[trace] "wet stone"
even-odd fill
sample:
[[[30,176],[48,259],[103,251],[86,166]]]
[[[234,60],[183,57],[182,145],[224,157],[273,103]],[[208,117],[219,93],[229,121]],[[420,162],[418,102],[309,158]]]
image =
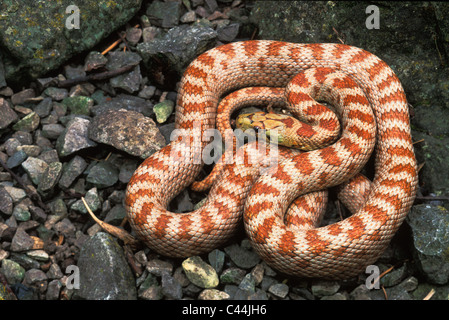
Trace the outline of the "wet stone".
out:
[[[89,127],[89,138],[97,142],[107,144],[124,151],[132,155],[140,157],[144,159],[165,146],[165,140],[152,119],[144,116],[137,112],[122,109],[117,111],[113,110],[108,111],[95,117]]]

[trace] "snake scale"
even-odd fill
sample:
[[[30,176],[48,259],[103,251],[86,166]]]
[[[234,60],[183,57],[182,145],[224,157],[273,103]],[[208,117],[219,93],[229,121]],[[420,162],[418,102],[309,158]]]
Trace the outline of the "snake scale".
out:
[[[136,170],[127,187],[126,205],[129,222],[139,238],[155,251],[165,256],[184,257],[206,253],[226,243],[235,233],[242,220],[255,251],[270,265],[282,272],[296,276],[341,279],[357,275],[379,258],[409,211],[415,196],[417,185],[417,168],[411,139],[408,107],[404,92],[399,80],[389,66],[373,54],[358,48],[341,44],[301,44],[264,40],[256,40],[226,44],[207,51],[194,60],[186,70],[180,83],[174,126],[184,134],[145,160]],[[176,195],[194,182],[203,167],[202,153],[209,140],[201,137],[205,131],[215,127],[219,102],[224,94],[246,87],[285,87],[295,76],[312,68],[334,69],[351,78],[358,87],[350,83],[336,101],[353,107],[340,111],[343,115],[341,137],[334,143],[322,149],[298,153],[280,160],[276,166],[268,167],[262,172],[246,160],[239,164],[225,166],[218,181],[213,184],[205,204],[194,212],[179,214],[169,212],[166,207]],[[310,193],[354,179],[366,160],[357,154],[370,152],[374,147],[369,126],[373,126],[375,135],[375,175],[365,199],[351,216],[334,224],[320,227],[299,228],[285,222],[285,213],[294,199],[307,197]],[[246,145],[237,152],[248,156],[256,151]],[[334,87],[338,90],[340,81],[334,79]],[[372,112],[374,121],[368,116]],[[314,201],[308,201],[311,208]]]

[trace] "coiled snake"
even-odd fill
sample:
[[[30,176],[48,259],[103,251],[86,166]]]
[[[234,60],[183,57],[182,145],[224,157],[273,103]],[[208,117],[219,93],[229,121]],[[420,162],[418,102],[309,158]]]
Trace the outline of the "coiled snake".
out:
[[[168,256],[184,257],[205,253],[227,242],[242,221],[255,251],[269,264],[283,272],[298,276],[332,278],[345,278],[356,275],[378,259],[403,221],[413,202],[417,185],[417,171],[410,131],[408,107],[403,89],[397,77],[387,64],[371,53],[355,47],[339,44],[300,44],[261,40],[231,43],[207,51],[192,62],[185,72],[180,84],[176,113],[176,129],[183,129],[183,135],[145,160],[135,172],[127,188],[126,205],[129,220],[138,237],[158,253]],[[206,202],[201,208],[191,213],[177,214],[167,211],[168,204],[180,191],[192,184],[203,166],[202,153],[209,141],[201,136],[205,131],[215,127],[219,101],[225,93],[245,87],[285,87],[294,76],[312,68],[334,69],[353,79],[351,82],[330,79],[336,91],[346,83],[341,96],[333,96],[336,103],[341,103],[342,133],[338,141],[322,149],[306,152],[298,152],[281,160],[278,165],[267,168],[260,177],[259,169],[245,161],[225,166],[218,181],[212,187]],[[366,162],[366,156],[374,147],[374,133],[376,133],[375,175],[366,197],[351,216],[339,222],[326,226],[301,228],[286,222],[285,213],[291,202],[299,196],[342,183],[355,176]],[[248,155],[258,151],[242,147],[239,152]],[[369,115],[372,109],[375,120]]]

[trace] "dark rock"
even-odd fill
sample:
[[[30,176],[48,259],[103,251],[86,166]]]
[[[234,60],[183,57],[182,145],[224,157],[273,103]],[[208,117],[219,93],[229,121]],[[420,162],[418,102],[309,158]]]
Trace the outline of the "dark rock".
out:
[[[162,276],[162,274],[166,273],[171,274],[173,270],[173,265],[168,262],[157,259],[152,259],[147,262],[146,266],[146,270],[152,274],[156,275],[157,276]]]
[[[13,201],[10,195],[4,188],[5,187],[0,186],[0,212],[7,215],[11,215],[13,210]]]
[[[181,3],[176,1],[177,2],[163,2],[158,0],[152,2],[147,9],[146,13],[150,20],[151,24],[161,27],[166,28],[170,28],[178,25],[181,12]]]
[[[22,150],[18,150],[10,157],[6,163],[7,167],[11,169],[12,169],[20,165],[26,160],[28,156],[26,152]]]
[[[27,79],[39,77],[58,67],[71,57],[94,46],[120,26],[127,22],[140,8],[141,0],[131,0],[109,3],[104,1],[98,2],[81,2],[76,4],[79,10],[80,18],[80,28],[69,28],[65,25],[73,26],[75,12],[66,14],[64,9],[75,3],[68,0],[57,2],[44,2],[40,5],[39,10],[35,10],[35,1],[27,0],[17,4],[2,4],[0,10],[4,15],[0,28],[0,41],[3,47],[3,59],[6,80],[14,84],[21,85],[21,82]],[[59,21],[55,24],[48,24],[47,21]]]
[[[10,285],[17,283],[21,283],[24,278],[25,274],[25,269],[18,263],[9,259],[3,259],[1,265],[0,271],[5,277],[7,281]]]
[[[169,69],[168,72],[173,72],[178,75],[182,74],[189,63],[202,53],[214,46],[216,35],[216,31],[209,27],[199,26],[193,26],[184,25],[170,29],[162,39],[154,39],[153,41],[141,43],[137,45],[137,51],[142,57],[144,62],[149,70],[157,70],[158,68]]]
[[[44,90],[44,94],[48,96],[50,98],[55,101],[61,101],[68,97],[68,90],[64,88],[50,87],[48,87],[48,88]]]
[[[60,280],[53,280],[49,282],[46,294],[46,300],[58,300],[60,295],[60,292],[62,288],[62,284]]]
[[[57,139],[56,144],[56,149],[61,157],[64,157],[72,154],[78,151],[91,147],[98,145],[88,138],[88,126],[90,121],[86,119],[78,117],[74,117],[67,125],[62,135]]]
[[[79,156],[75,156],[68,162],[66,166],[63,167],[61,178],[59,180],[59,186],[64,189],[65,189],[69,188],[72,183],[81,175],[87,166],[86,162],[83,158]]]
[[[103,162],[99,162],[91,168],[90,167],[89,173],[86,179],[87,182],[91,183],[98,188],[104,188],[109,187],[115,184],[118,180],[118,176],[119,172],[117,168],[112,164],[108,162],[104,161]]]
[[[167,273],[163,273],[162,276],[161,282],[162,292],[167,298],[171,299],[178,300],[182,298],[182,287],[180,283],[173,277],[169,274]]]
[[[39,103],[38,103],[34,109],[34,110],[38,115],[38,116],[42,118],[46,117],[50,114],[52,106],[52,98],[50,97],[46,97]]]
[[[100,68],[105,66],[108,61],[107,57],[106,57],[99,52],[97,51],[92,51],[86,56],[84,67],[85,71],[89,71]]]
[[[412,230],[414,247],[414,254],[422,273],[429,282],[437,284],[446,284],[449,280],[449,217],[446,210],[438,206],[423,204],[414,206],[406,219]]]
[[[223,42],[230,42],[234,40],[237,36],[239,31],[240,25],[239,23],[231,23],[227,25],[217,29],[217,34],[218,40],[222,41]]]
[[[123,110],[116,111],[112,110],[96,116],[89,127],[89,138],[98,142],[110,145],[120,150],[122,150],[132,155],[140,157],[144,159],[165,146],[165,140],[159,131],[152,119],[146,117],[139,113],[132,111]]]
[[[34,241],[22,228],[18,228],[12,240],[11,246],[11,250],[15,252],[19,252],[28,250],[32,249],[34,245]]]
[[[26,89],[12,95],[11,100],[12,104],[15,105],[23,104],[29,100],[30,99],[35,97],[35,93],[33,89]]]
[[[80,252],[78,263],[80,278],[80,289],[74,293],[82,299],[95,300],[115,300],[124,299],[122,300],[136,299],[137,295],[134,278],[126,260],[122,249],[113,237],[100,231],[85,242]]]
[[[9,105],[8,101],[2,98],[0,98],[0,114],[2,115],[0,118],[0,129],[3,129],[7,127],[12,123],[16,121],[17,121],[18,117],[16,113],[14,111]]]
[[[239,246],[238,244],[234,244],[224,248],[225,252],[228,254],[231,259],[237,266],[242,268],[247,269],[251,268],[255,266],[260,262],[260,258],[254,251],[246,249],[244,246]]]
[[[13,129],[17,131],[22,131],[31,132],[37,129],[40,123],[40,119],[38,115],[34,112],[31,112],[31,113],[27,115],[21,119],[15,124],[13,125]]]
[[[42,126],[42,136],[54,140],[58,138],[62,133],[65,129],[65,127],[57,123],[53,124],[46,124]]]
[[[91,188],[85,195],[85,200],[90,209],[94,212],[95,212],[101,208],[101,205],[102,201],[98,193],[97,188]],[[82,200],[78,200],[72,204],[70,208],[80,213],[87,214],[87,210]]]
[[[220,273],[222,269],[224,264],[225,254],[224,252],[218,249],[215,249],[208,254],[208,259],[213,268],[215,269],[217,273]]]
[[[21,164],[23,169],[28,173],[28,175],[31,179],[35,185],[38,185],[40,181],[43,174],[49,165],[44,161],[37,158],[32,157],[28,157],[26,161],[25,161]]]
[[[121,94],[111,99],[92,108],[92,113],[96,116],[100,115],[110,110],[117,110],[124,109],[130,111],[135,111],[143,114],[148,117],[153,115],[153,104],[150,102],[142,98],[130,95],[125,94]]]

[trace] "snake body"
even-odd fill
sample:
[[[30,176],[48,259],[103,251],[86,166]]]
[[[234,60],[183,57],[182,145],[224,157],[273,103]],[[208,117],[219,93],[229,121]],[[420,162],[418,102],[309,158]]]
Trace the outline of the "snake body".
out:
[[[205,253],[225,243],[235,232],[243,217],[245,228],[255,250],[269,264],[283,272],[297,276],[339,279],[359,274],[365,267],[378,259],[403,221],[413,202],[417,185],[417,171],[410,131],[408,107],[403,89],[397,77],[387,64],[371,53],[355,47],[339,44],[300,44],[262,40],[231,43],[205,52],[192,62],[186,70],[180,84],[176,112],[175,126],[182,132],[182,136],[148,158],[137,169],[127,186],[126,205],[129,220],[138,237],[158,253],[168,256],[184,257]],[[244,160],[241,164],[227,165],[223,168],[219,181],[212,186],[207,201],[200,209],[184,214],[175,214],[166,209],[171,200],[194,181],[203,166],[202,153],[209,141],[201,134],[215,127],[218,103],[225,93],[245,87],[285,87],[294,76],[312,68],[334,69],[350,77],[361,89],[363,97],[351,83],[339,100],[353,107],[352,111],[345,109],[341,111],[344,115],[342,135],[336,143],[319,150],[299,153],[283,158],[277,166],[267,167],[260,177],[260,169],[248,162],[248,156],[254,155],[263,161],[267,153],[245,146],[238,151]],[[375,119],[374,130],[376,134],[375,174],[369,191],[353,215],[337,223],[322,227],[298,228],[285,223],[285,213],[290,203],[299,196],[341,183],[355,176],[366,161],[366,155],[373,147],[370,130],[367,130],[369,110],[365,110],[365,101],[370,105]],[[338,90],[339,82],[335,79],[334,85]]]

